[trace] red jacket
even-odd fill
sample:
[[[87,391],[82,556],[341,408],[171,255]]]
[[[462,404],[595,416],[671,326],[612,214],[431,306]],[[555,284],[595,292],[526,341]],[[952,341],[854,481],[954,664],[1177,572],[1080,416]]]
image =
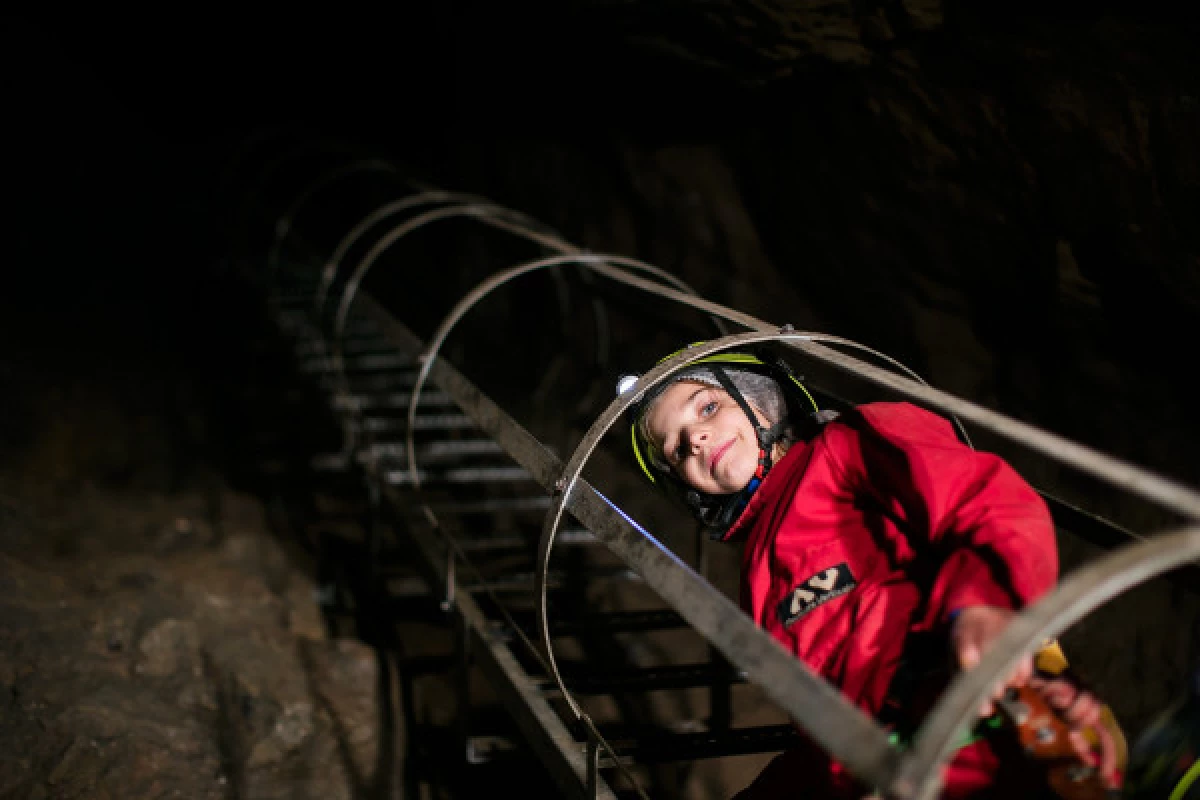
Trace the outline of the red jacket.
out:
[[[1042,498],[999,457],[964,447],[946,420],[908,403],[872,403],[842,414],[810,442],[794,444],[774,467],[724,538],[744,540],[741,598],[743,608],[764,629],[867,712],[877,716],[883,708],[904,647],[914,633],[929,633],[946,651],[949,616],[955,609],[978,604],[1020,608],[1048,591],[1056,581],[1058,566],[1053,524]],[[820,752],[793,752],[779,756],[747,791],[746,797],[779,797],[807,789],[806,797],[857,797],[849,776]],[[995,784],[996,754],[985,740],[960,751],[946,777],[946,797],[977,797],[976,788]]]

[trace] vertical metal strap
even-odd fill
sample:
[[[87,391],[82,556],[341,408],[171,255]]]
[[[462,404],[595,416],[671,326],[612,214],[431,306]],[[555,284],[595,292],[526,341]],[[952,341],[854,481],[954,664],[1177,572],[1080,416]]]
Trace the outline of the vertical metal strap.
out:
[[[733,667],[719,650],[710,644],[708,648],[710,662],[715,666],[719,665],[720,669],[714,671],[714,679],[709,688],[710,702],[710,712],[708,722],[709,728],[714,731],[731,729],[732,725],[732,680]]]
[[[709,535],[703,525],[697,524],[695,531],[694,547],[695,551],[694,555],[696,568],[696,572],[706,579],[709,579],[709,570],[708,549],[705,545]]]
[[[455,601],[456,585],[456,555],[453,547],[448,547],[447,553],[446,580],[444,595],[439,605],[443,612],[448,612],[453,609]]]
[[[587,733],[586,754],[586,797],[590,800],[596,800],[597,795],[600,747],[600,743],[596,735],[594,725],[586,724]],[[590,723],[590,720],[585,720],[585,723]]]
[[[459,752],[466,763],[470,763],[472,755],[470,751],[470,643],[470,629],[461,615],[456,615],[454,626],[456,640],[455,645],[456,656],[455,663],[455,685],[457,697],[456,722]]]
[[[728,730],[732,725],[732,685],[729,678],[734,668],[720,651],[710,643],[707,647],[709,662],[722,668],[713,670],[714,679],[709,685],[709,716],[707,721],[710,730]],[[709,535],[704,525],[697,525],[694,539],[696,572],[711,583],[709,554],[711,549],[707,546]]]
[[[381,527],[383,525],[380,487],[377,478],[368,474],[365,480],[368,504],[368,508],[365,533],[366,537],[368,563],[367,568],[373,581],[377,573],[378,565],[383,537]]]

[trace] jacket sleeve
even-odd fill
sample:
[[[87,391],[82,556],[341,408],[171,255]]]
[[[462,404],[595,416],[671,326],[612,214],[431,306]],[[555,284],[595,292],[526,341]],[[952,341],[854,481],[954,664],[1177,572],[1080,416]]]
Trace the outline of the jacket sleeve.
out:
[[[1057,580],[1058,558],[1053,522],[1041,497],[1011,466],[994,454],[977,452],[961,443],[947,420],[908,403],[875,403],[858,407],[835,432],[829,428],[831,455],[855,491],[874,499],[896,523],[913,560],[932,563],[928,621],[945,623],[955,609],[980,604],[1013,608],[1023,607],[1047,592]]]

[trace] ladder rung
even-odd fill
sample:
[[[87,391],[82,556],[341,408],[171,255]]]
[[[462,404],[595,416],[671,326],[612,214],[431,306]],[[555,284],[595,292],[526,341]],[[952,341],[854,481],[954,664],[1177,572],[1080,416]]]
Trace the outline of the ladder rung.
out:
[[[348,373],[366,373],[402,369],[412,369],[415,360],[406,355],[394,353],[373,353],[371,354],[344,356],[342,360],[342,369]],[[299,363],[300,371],[307,373],[333,373],[336,367],[336,360],[332,354],[322,355],[304,360]]]
[[[412,392],[392,392],[390,393],[342,395],[335,396],[332,401],[333,408],[338,411],[360,411],[380,409],[385,410],[407,410],[411,402]],[[443,391],[428,391],[421,394],[419,400],[420,406],[443,407],[453,405],[453,400]]]
[[[494,455],[505,453],[498,443],[490,439],[450,439],[423,443],[416,448],[416,457],[418,464],[440,463],[465,456]],[[393,457],[406,458],[406,444],[398,441],[372,444],[368,449],[369,455],[379,458]]]
[[[469,736],[466,745],[466,759],[468,763],[474,765],[490,763],[500,758],[511,757],[520,753],[521,749],[510,737],[491,735]]]
[[[465,552],[482,552],[512,550],[531,550],[536,547],[536,539],[518,534],[495,534],[488,536],[457,536],[456,541],[459,548]],[[554,543],[561,546],[578,546],[594,544],[597,540],[594,534],[585,529],[560,531]],[[386,565],[393,559],[393,554],[385,551],[378,558],[379,564]],[[396,553],[407,559],[407,551],[397,550]]]
[[[432,414],[416,416],[414,431],[477,429],[477,425],[469,416],[462,414]],[[361,420],[351,420],[347,423],[352,429],[363,430],[373,433],[402,432],[407,430],[407,420],[403,418],[374,417],[368,416]]]
[[[719,662],[682,665],[668,665],[645,668],[606,669],[602,672],[585,673],[567,664],[560,664],[560,670],[570,692],[586,695],[595,695],[682,689],[741,683],[745,682],[744,675]],[[544,691],[554,691],[557,685],[548,678],[540,682],[540,688]]]
[[[349,460],[345,453],[338,452],[336,453],[321,454],[311,458],[309,463],[313,470],[319,472],[344,472],[350,468]]]
[[[576,636],[582,634],[602,633],[606,634],[668,630],[688,627],[688,623],[675,611],[670,609],[654,609],[629,611],[598,612],[565,618],[552,616],[549,622],[551,636]],[[509,610],[509,614],[515,623],[527,631],[533,631],[535,624],[533,612],[518,610]],[[496,621],[496,632],[502,635],[507,623]]]
[[[353,374],[347,376],[349,387],[354,393],[366,393],[410,388],[414,385],[416,377],[415,371],[408,370],[400,372],[393,372],[366,374]],[[334,393],[344,388],[341,377],[335,374],[323,372],[319,374],[316,380],[321,389],[329,393]]]
[[[463,540],[459,539],[459,545],[465,552],[497,550],[523,550],[536,548],[536,541],[528,537],[517,535],[500,535],[502,536],[480,537]],[[591,545],[598,541],[593,533],[585,529],[559,531],[554,542],[559,546],[574,546]]]
[[[799,745],[805,740],[791,724],[777,724],[734,729],[698,732],[680,732],[664,729],[645,731],[633,741],[622,741],[605,730],[601,731],[624,763],[650,764],[759,753],[779,752]],[[600,767],[609,768],[615,766],[611,758],[601,750]]]
[[[446,470],[442,472],[430,472],[426,470],[418,470],[418,477],[423,485],[444,484],[467,484],[523,482],[532,480],[531,476],[525,468],[514,466],[498,466],[494,467],[466,467]],[[412,485],[412,476],[408,470],[389,470],[384,475],[384,479],[391,485]]]
[[[481,501],[465,502],[451,502],[435,504],[431,507],[435,513],[462,514],[494,513],[504,511],[543,511],[549,509],[553,502],[553,498],[548,495],[537,495],[528,497],[502,498],[493,498]]]
[[[471,578],[456,585],[457,590],[473,593],[490,590],[496,592],[533,592],[535,585],[534,574],[530,572],[513,572],[487,579],[486,582],[479,582]],[[392,578],[387,581],[387,590],[390,595],[397,597],[408,597],[429,593],[426,584],[419,578],[409,576]],[[586,577],[592,579],[610,579],[640,581],[640,576],[628,568],[618,567],[602,567],[586,570]],[[547,587],[552,588],[561,588],[569,584],[576,585],[585,576],[573,574],[569,577],[560,572],[550,570],[547,575]]]
[[[376,352],[388,346],[388,342],[375,334],[359,333],[343,337],[342,342],[343,352],[347,354],[356,354],[360,352]],[[333,342],[315,335],[296,340],[294,347],[295,354],[299,357],[314,357],[322,355],[331,355],[334,351]]]

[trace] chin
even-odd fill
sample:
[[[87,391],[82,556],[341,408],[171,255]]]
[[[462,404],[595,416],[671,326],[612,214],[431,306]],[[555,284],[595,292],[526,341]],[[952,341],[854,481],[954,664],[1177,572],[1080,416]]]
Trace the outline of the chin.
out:
[[[752,469],[739,474],[738,478],[729,481],[733,488],[727,488],[723,489],[722,493],[731,494],[742,491],[750,482],[754,474],[754,470]]]

